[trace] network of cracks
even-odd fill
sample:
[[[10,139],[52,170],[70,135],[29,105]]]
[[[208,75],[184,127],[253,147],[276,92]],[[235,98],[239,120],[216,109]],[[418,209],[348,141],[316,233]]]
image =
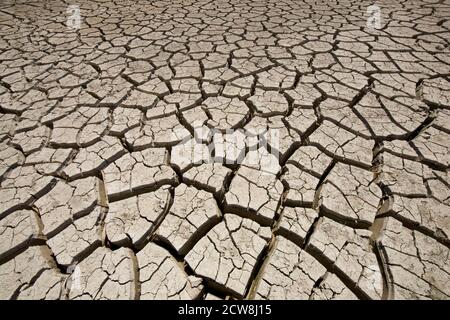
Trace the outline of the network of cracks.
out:
[[[450,299],[450,1],[378,1],[382,27],[368,28],[366,10],[372,1],[217,0],[211,1],[76,0],[82,20],[79,29],[67,26],[67,1],[3,0],[0,5],[0,299]],[[176,157],[186,148],[182,141],[193,141],[204,151],[200,157]],[[196,135],[194,123],[214,130],[225,139]],[[260,144],[244,138],[257,132]],[[277,143],[268,136],[274,131],[279,138]],[[274,170],[261,170],[269,162]]]

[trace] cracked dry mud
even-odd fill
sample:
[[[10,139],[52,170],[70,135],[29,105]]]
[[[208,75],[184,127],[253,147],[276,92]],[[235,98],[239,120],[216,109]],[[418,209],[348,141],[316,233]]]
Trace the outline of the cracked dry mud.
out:
[[[381,9],[381,30],[366,27],[368,1],[219,0],[213,1],[96,1],[78,0],[82,21],[80,30],[66,27],[68,1],[2,0],[0,6],[0,299],[450,299],[450,1],[377,1]],[[198,146],[194,158],[176,157],[192,151],[181,140]],[[215,129],[212,134],[196,135],[196,125]],[[258,136],[267,142],[264,147],[248,138]],[[279,144],[269,135],[276,130]]]

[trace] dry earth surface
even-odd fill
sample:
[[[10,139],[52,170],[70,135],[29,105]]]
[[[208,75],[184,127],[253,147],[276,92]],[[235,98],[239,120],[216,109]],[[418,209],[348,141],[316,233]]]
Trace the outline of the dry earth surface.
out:
[[[380,1],[381,29],[366,26],[368,1],[219,0],[211,1],[76,0],[72,1],[2,0],[0,6],[0,299],[450,299],[450,1]],[[217,137],[233,128],[228,137],[247,137],[257,132],[266,144],[230,145],[240,151],[241,162]],[[197,159],[177,157],[184,147],[179,142],[191,139],[208,153]],[[80,6],[81,29],[68,28],[66,8],[72,4]],[[217,130],[215,135],[195,136],[194,122]],[[264,172],[264,162],[275,163],[275,170]],[[279,142],[269,139],[269,131],[278,132]]]

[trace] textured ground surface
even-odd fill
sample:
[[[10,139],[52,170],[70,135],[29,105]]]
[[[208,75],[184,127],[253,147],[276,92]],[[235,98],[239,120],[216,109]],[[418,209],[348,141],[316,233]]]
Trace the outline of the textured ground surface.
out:
[[[366,1],[292,1],[288,0],[152,1],[21,1],[1,0],[0,13],[0,298],[7,299],[180,299],[248,298],[253,299],[450,299],[450,1],[379,1],[382,13],[381,31],[366,28]],[[196,138],[212,154],[208,163],[173,156],[185,150],[178,142],[194,136],[194,121],[219,130],[242,128],[229,136],[244,136],[256,130],[269,140],[267,148],[241,147],[243,164],[223,148],[223,141],[207,135]],[[68,4],[77,4],[81,7],[82,28],[74,31],[66,26]],[[265,130],[277,131],[281,143],[271,143]],[[263,161],[275,163],[275,170],[262,172]]]

